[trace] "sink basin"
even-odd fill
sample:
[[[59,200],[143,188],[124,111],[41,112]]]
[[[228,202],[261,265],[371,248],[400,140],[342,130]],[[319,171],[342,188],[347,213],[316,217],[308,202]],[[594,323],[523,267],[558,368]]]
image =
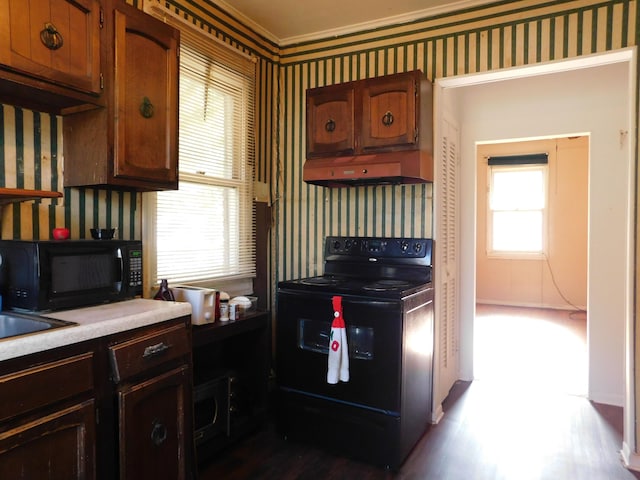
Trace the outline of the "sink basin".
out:
[[[39,332],[44,332],[56,328],[67,326],[75,325],[74,323],[53,319],[26,315],[9,312],[0,312],[0,339],[19,336]]]

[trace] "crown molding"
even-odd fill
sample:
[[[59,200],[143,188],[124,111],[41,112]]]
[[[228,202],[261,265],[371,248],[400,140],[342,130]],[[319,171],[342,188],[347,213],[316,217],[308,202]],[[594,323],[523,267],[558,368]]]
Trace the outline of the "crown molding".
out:
[[[466,9],[494,2],[496,0],[462,0],[407,13],[349,25],[342,27],[314,32],[306,34],[283,38],[279,38],[274,34],[258,23],[223,0],[214,0],[214,3],[243,24],[268,40],[281,47],[299,43],[309,42],[346,35],[393,25],[398,25],[433,16],[450,13],[454,11]]]
[[[281,40],[274,34],[234,7],[223,0],[214,0],[213,2],[224,10],[234,18],[259,35],[262,36],[276,45],[280,45]]]
[[[365,22],[349,25],[342,27],[315,32],[307,34],[283,38],[277,41],[279,46],[288,46],[293,44],[302,43],[332,38],[393,25],[399,25],[434,16],[450,13],[454,11],[466,9],[494,2],[496,0],[461,0],[457,2],[447,3],[443,5],[431,7],[415,11]]]

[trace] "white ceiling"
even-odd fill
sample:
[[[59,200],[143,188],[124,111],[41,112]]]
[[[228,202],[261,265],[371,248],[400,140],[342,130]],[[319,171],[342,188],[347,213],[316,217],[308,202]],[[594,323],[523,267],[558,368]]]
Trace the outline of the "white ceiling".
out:
[[[407,22],[415,19],[487,3],[495,0],[312,0],[212,0],[219,6],[264,36],[282,45],[324,37],[338,35],[380,26]]]

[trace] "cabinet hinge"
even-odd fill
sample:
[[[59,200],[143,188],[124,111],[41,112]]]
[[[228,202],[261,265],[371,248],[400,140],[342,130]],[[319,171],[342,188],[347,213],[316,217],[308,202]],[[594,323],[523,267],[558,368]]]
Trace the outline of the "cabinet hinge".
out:
[[[418,142],[419,136],[419,134],[418,129],[414,129],[414,140],[413,142],[414,144]]]
[[[100,8],[100,19],[99,24],[100,22],[100,28],[102,29],[104,26],[104,12],[103,8]]]
[[[100,89],[103,90],[104,88],[104,77],[103,73],[100,73]]]
[[[101,423],[99,421],[99,408],[96,408],[95,414],[96,424],[97,424]]]

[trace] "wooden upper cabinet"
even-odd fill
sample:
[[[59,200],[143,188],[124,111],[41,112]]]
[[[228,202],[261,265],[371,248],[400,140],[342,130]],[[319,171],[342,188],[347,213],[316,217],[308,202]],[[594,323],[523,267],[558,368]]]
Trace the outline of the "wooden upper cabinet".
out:
[[[419,109],[420,89],[425,80],[419,70],[310,89],[306,92],[307,159],[368,154],[420,148],[420,114]]]
[[[419,72],[409,72],[409,73],[371,79],[364,81],[362,91],[361,144],[361,148],[364,152],[373,150],[381,151],[388,148],[416,148],[418,139],[418,119],[416,113],[416,102],[419,80]]]
[[[106,64],[104,97],[108,100],[105,108],[82,112],[65,116],[63,121],[65,162],[64,183],[65,187],[94,187],[146,191],[177,189],[178,181],[178,112],[179,30],[119,0],[103,0],[106,35],[109,53]]]
[[[356,148],[354,127],[355,121],[354,99],[355,95],[353,82],[331,86],[312,89],[307,92],[307,158],[320,157],[330,155],[347,155],[354,154]]]
[[[60,104],[82,104],[82,95],[98,98],[101,93],[101,38],[102,18],[101,5],[98,0],[0,0],[0,76],[0,80],[8,79],[13,85],[13,90],[20,94],[26,94],[29,88],[36,89],[33,101],[38,101],[40,96],[59,93],[76,99],[61,100]],[[0,95],[7,91],[2,87]]]
[[[114,176],[173,184],[177,182],[177,163],[178,55],[178,39],[175,29],[144,14],[133,16],[115,10],[115,131]]]
[[[307,90],[306,114],[307,126],[307,154],[303,169],[303,181],[321,186],[336,187],[421,183],[433,181],[433,101],[432,84],[419,70],[415,70]]]

